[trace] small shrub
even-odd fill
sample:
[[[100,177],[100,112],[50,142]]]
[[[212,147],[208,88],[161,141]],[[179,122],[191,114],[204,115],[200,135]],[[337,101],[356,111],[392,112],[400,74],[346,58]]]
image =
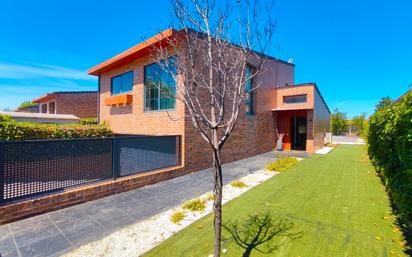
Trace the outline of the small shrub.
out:
[[[271,163],[267,164],[265,168],[270,171],[276,171],[280,172],[285,170],[295,165],[298,161],[296,158],[290,157],[285,157],[287,158],[279,159],[278,161]]]
[[[208,201],[214,201],[216,199],[214,195],[212,194],[214,193],[208,193],[207,198]]]
[[[230,186],[231,185],[232,187],[239,188],[243,188],[248,186],[243,182],[239,180],[231,182]]]
[[[175,212],[171,215],[170,220],[172,223],[176,224],[183,220],[185,217],[184,213],[180,211],[177,211]]]
[[[83,118],[81,119],[80,120],[80,124],[83,125],[97,125],[98,123],[97,118]]]
[[[205,202],[204,200],[196,199],[189,201],[185,202],[182,207],[187,210],[194,212],[200,212],[204,211],[206,207]]]

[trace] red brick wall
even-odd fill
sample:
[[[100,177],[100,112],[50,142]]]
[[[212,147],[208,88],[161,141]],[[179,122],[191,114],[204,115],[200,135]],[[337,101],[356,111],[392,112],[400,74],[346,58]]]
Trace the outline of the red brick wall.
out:
[[[313,84],[308,84],[310,85],[300,86],[292,86],[282,87],[278,88],[277,92],[276,101],[276,109],[280,109],[284,110],[291,109],[313,109],[314,107],[314,88]],[[301,95],[306,93],[307,97],[307,103],[286,104],[284,103],[283,98],[284,96]]]
[[[242,105],[240,114],[235,128],[225,145],[222,152],[222,157],[223,163],[229,162],[253,156],[262,153],[270,151],[274,148],[276,143],[275,126],[275,117],[272,111],[275,103],[274,101],[276,94],[276,61],[270,60],[265,65],[266,72],[255,79],[254,84],[259,86],[254,93],[254,103],[255,115],[246,115],[245,111],[245,104]],[[193,171],[210,167],[212,158],[210,147],[193,126],[190,119],[186,118],[185,130],[186,144],[185,152],[186,158],[186,169]],[[289,73],[282,75],[283,83],[293,84],[293,73],[294,67],[290,65],[282,63],[278,63],[278,69],[281,65],[284,71]]]
[[[163,111],[165,110],[153,111],[144,111],[144,66],[153,63],[151,57],[142,58],[122,67],[103,73],[100,77],[100,118],[101,122],[107,122],[115,133],[125,134],[160,135],[183,135],[184,121],[184,104],[177,100],[175,110]],[[111,96],[111,78],[129,71],[133,71],[133,90],[128,94],[132,94],[133,100],[132,104],[118,107],[114,106],[106,106],[104,100]]]
[[[101,74],[100,79],[100,120],[107,123],[115,133],[126,134],[161,135],[182,135],[182,158],[186,171],[197,171],[211,166],[211,156],[209,147],[197,130],[193,128],[192,122],[184,105],[181,101],[176,101],[176,110],[167,111],[144,112],[144,66],[153,63],[151,57],[143,57],[128,64]],[[276,85],[294,84],[294,66],[292,65],[270,59],[265,65],[266,72],[258,77],[254,83],[260,87],[255,91],[255,115],[249,116],[241,112],[236,128],[226,143],[222,154],[223,162],[229,162],[272,150],[275,145],[275,120],[271,110],[275,105]],[[126,106],[118,107],[106,106],[103,101],[111,95],[111,78],[129,71],[134,71],[133,89],[130,93],[133,97],[133,103]]]
[[[55,102],[55,106],[56,114],[71,114],[81,118],[97,117],[97,92],[89,92],[85,93],[56,93],[53,99],[46,101],[48,102],[44,102],[38,103],[40,107],[43,103]]]

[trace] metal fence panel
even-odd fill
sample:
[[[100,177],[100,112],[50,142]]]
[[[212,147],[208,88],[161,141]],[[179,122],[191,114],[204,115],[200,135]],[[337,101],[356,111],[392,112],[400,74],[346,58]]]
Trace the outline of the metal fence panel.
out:
[[[35,195],[41,193],[62,189],[69,187],[97,181],[112,178],[112,139],[71,139],[69,140],[44,140],[22,141],[3,141],[2,144],[1,160],[3,168],[2,172],[3,186],[3,201],[8,201]]]
[[[119,175],[122,176],[134,174],[152,170],[175,166],[180,164],[180,136],[143,136],[141,137],[134,137],[116,138],[119,151]]]
[[[82,139],[50,140],[0,141],[0,203],[31,197],[41,194],[62,190],[66,188],[108,179],[115,179],[119,177],[179,165],[181,161],[181,136],[124,136],[112,138],[96,139],[86,138]]]

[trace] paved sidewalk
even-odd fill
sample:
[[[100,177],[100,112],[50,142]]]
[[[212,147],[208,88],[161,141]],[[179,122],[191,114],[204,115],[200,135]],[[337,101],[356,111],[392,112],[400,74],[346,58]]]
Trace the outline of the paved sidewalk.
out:
[[[75,206],[5,225],[0,226],[0,257],[17,256],[59,256],[83,245],[99,239],[125,226],[141,221],[178,205],[187,200],[194,198],[212,190],[212,173],[207,169],[163,182]],[[275,156],[273,152],[263,154],[223,165],[224,179],[225,184],[245,176],[255,171],[263,168],[266,163],[273,161]]]

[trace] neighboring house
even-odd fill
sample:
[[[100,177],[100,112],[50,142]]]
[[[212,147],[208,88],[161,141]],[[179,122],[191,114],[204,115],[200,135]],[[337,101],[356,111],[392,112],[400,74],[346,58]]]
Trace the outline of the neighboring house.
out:
[[[158,35],[129,49],[90,69],[88,73],[99,77],[99,104],[98,117],[101,122],[106,122],[116,134],[159,135],[181,135],[182,163],[186,171],[194,171],[209,167],[211,163],[211,156],[209,147],[194,127],[183,102],[172,99],[166,95],[162,95],[161,87],[167,86],[167,90],[175,90],[176,86],[173,80],[163,72],[150,56],[150,51],[153,44],[165,43],[161,36]],[[250,101],[244,103],[243,111],[239,116],[237,125],[224,147],[222,154],[223,162],[228,162],[270,151],[276,147],[276,131],[285,133],[284,143],[286,149],[304,150],[311,153],[322,147],[324,134],[329,131],[329,120],[330,112],[315,83],[294,85],[294,75],[295,65],[269,56],[265,65],[265,72],[254,79],[253,84],[259,81],[260,86],[254,91]],[[153,79],[150,84],[147,79],[154,76],[162,83],[160,87],[153,86]],[[177,31],[169,29],[160,34],[165,37],[173,36]]]
[[[97,117],[97,91],[70,91],[68,92],[58,92],[48,93],[33,100],[32,102],[39,104],[39,113],[48,114],[70,114],[80,118]]]

